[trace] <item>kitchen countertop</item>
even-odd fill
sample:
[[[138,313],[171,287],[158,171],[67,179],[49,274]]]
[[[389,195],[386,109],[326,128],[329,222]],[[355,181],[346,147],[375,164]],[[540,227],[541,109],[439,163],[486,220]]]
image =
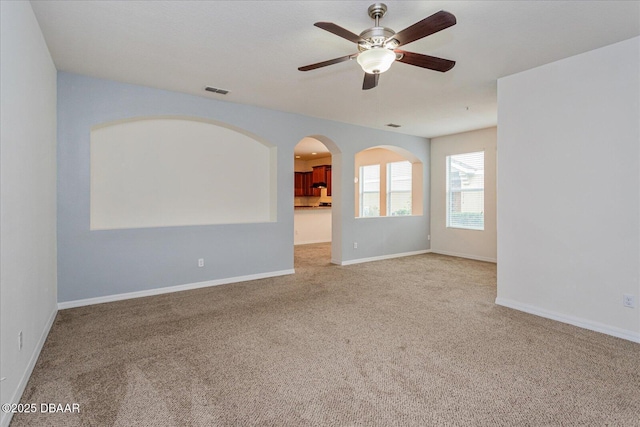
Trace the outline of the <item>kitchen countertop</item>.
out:
[[[297,210],[330,210],[331,208],[331,206],[295,206],[294,209]]]

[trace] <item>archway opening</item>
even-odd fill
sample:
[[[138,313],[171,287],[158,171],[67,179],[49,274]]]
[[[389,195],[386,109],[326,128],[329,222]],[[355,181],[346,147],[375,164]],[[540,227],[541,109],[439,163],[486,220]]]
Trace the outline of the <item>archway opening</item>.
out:
[[[294,244],[299,254],[301,246],[310,245],[304,251],[315,250],[314,262],[321,263],[340,262],[340,227],[339,220],[340,204],[340,152],[335,143],[326,137],[315,135],[304,137],[294,148]]]
[[[355,218],[374,217],[423,215],[423,163],[409,151],[403,148],[389,145],[380,145],[356,153],[355,158],[354,170],[356,175],[354,179],[354,194]]]

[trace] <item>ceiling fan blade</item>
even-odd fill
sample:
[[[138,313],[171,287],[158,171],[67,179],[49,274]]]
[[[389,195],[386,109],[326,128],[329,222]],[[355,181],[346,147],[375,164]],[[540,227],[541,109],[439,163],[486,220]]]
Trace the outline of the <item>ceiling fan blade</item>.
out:
[[[357,56],[357,54],[349,55],[329,60],[297,68],[300,71],[307,71],[327,66],[335,64],[342,62],[347,61]]]
[[[376,87],[378,83],[379,74],[373,74],[365,73],[362,90],[368,90]]]
[[[390,37],[390,39],[395,39],[399,42],[399,46],[407,44],[419,39],[440,31],[456,24],[456,19],[454,15],[445,11],[440,11],[410,26]]]
[[[350,41],[357,43],[364,40],[360,36],[353,33],[333,23],[329,22],[316,22],[314,25]]]
[[[455,61],[450,60],[416,53],[399,50],[395,50],[396,53],[402,54],[402,58],[396,60],[411,65],[412,65],[437,71],[445,72],[451,69],[455,66]]]

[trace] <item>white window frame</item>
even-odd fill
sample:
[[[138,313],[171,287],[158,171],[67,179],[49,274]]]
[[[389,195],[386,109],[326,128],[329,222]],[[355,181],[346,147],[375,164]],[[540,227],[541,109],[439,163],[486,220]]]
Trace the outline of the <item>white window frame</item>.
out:
[[[386,196],[387,194],[386,205],[386,216],[408,216],[412,215],[412,191],[413,185],[412,178],[412,164],[407,160],[401,161],[387,163]],[[409,182],[409,190],[393,190],[392,168],[396,165],[400,165],[401,164],[404,166],[408,165],[409,172],[408,176]],[[401,194],[403,193],[409,195],[409,205],[408,212],[404,213],[394,214],[392,211],[392,198],[393,194]]]
[[[359,171],[359,217],[362,218],[381,217],[380,207],[381,181],[381,164],[374,164],[372,165],[364,165],[360,166]],[[378,167],[378,191],[365,191],[364,188],[366,183],[364,177],[366,167],[367,169],[373,167]],[[365,215],[364,195],[370,193],[378,193],[378,211],[377,215],[373,215],[369,214]]]
[[[446,156],[446,224],[447,228],[452,228],[484,231],[484,210],[485,212],[484,200],[485,186],[484,184],[485,150],[470,152]],[[460,186],[452,184],[454,180],[452,174],[453,169],[459,170],[459,174],[467,178],[467,184],[461,181]],[[471,196],[476,193],[481,193],[481,198],[479,203],[476,197],[466,197],[470,200],[465,209],[464,205],[465,195]],[[466,213],[469,218],[466,222],[462,221],[461,214],[457,220],[451,213],[462,214]],[[482,166],[471,163],[479,161],[473,157],[478,157],[482,156]],[[452,212],[454,202],[459,204],[459,210]],[[465,184],[468,188],[466,190],[462,188]],[[459,197],[454,196],[454,193],[459,193]],[[451,165],[456,162],[456,166]],[[481,203],[481,207],[477,206]],[[475,223],[473,219],[475,216]]]

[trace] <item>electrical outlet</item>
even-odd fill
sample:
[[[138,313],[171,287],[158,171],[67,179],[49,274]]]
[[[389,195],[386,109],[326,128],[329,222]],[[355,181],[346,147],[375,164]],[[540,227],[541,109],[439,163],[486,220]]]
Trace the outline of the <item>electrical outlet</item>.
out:
[[[431,237],[429,234],[428,236],[428,241],[432,240],[431,239]]]
[[[353,248],[356,249],[358,248],[358,246],[357,242],[354,242],[353,244]]]
[[[636,305],[635,296],[630,294],[623,294],[623,306],[631,308],[635,308]]]
[[[19,349],[21,352],[23,345],[23,334],[21,330],[18,335],[18,343]]]
[[[204,267],[204,260],[205,259],[202,258],[198,259],[198,267]]]

